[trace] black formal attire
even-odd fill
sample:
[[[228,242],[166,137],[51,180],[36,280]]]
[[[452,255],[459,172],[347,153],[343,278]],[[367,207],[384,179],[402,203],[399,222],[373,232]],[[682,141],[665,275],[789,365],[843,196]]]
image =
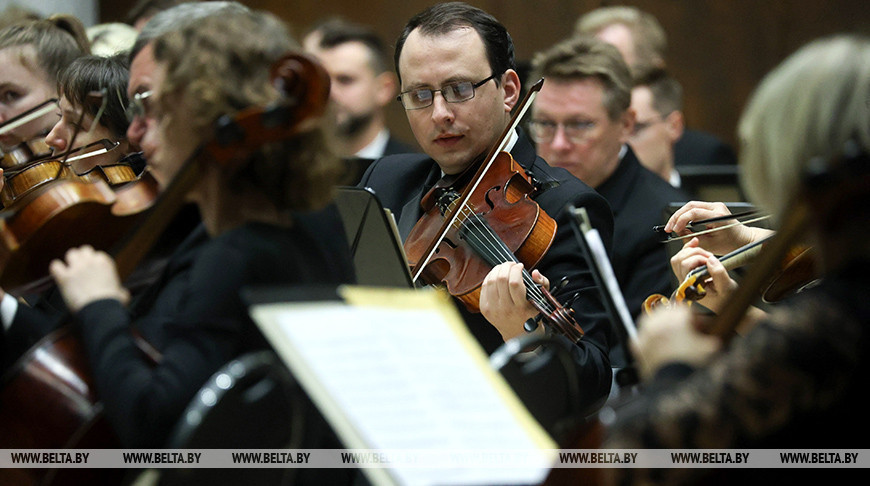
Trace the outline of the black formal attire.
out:
[[[382,153],[377,157],[367,157],[353,156],[345,159],[345,163],[348,171],[347,179],[349,184],[357,184],[362,176],[371,164],[376,160],[384,156],[419,152],[409,145],[404,143],[390,134]]]
[[[386,146],[382,155],[383,156],[400,154],[416,152],[416,150],[411,146],[399,140],[391,134],[389,138]]]
[[[90,303],[78,312],[75,320],[84,345],[107,416],[125,447],[160,447],[182,412],[196,392],[219,367],[244,352],[267,347],[267,343],[249,317],[247,308],[239,291],[245,286],[311,284],[333,285],[354,282],[352,262],[337,210],[331,205],[326,210],[296,215],[292,227],[284,228],[258,223],[249,223],[212,238],[204,238],[201,228],[171,258],[159,280],[127,309],[116,300],[106,299]],[[160,363],[153,368],[142,359],[131,336],[132,325],[163,355]]]
[[[606,202],[601,196],[563,169],[550,167],[544,160],[535,156],[534,147],[521,135],[510,154],[537,180],[538,190],[531,196],[559,225],[552,245],[537,267],[554,285],[563,277],[567,278],[566,286],[555,293],[560,301],[577,294],[572,305],[578,322],[586,332],[585,337],[572,350],[582,392],[580,408],[587,412],[594,410],[609,393],[612,372],[608,358],[608,348],[613,338],[601,299],[571,226],[576,224],[566,208],[567,203],[587,209],[592,223],[601,233],[605,244],[609,250],[612,233],[612,217]],[[387,157],[378,160],[366,171],[359,185],[372,188],[383,205],[394,213],[402,239],[406,238],[421,215],[420,201],[425,192],[441,178],[441,171],[436,162],[425,154],[407,154]],[[468,328],[489,354],[503,343],[500,333],[480,314],[472,314],[459,305]]]
[[[4,372],[29,349],[45,336],[63,325],[70,323],[70,317],[60,294],[55,287],[42,293],[25,295],[23,298],[27,305],[19,304],[8,329],[0,332],[0,372]],[[134,299],[156,281],[166,265],[169,258],[183,242],[188,247],[205,239],[205,231],[199,231],[196,238],[189,238],[200,223],[200,216],[196,204],[186,204],[178,212],[148,254],[124,283]]]
[[[679,172],[680,166],[689,165],[731,165],[736,164],[736,156],[734,151],[730,146],[711,134],[701,131],[686,129],[674,145],[674,156],[675,166]]]
[[[630,313],[636,318],[640,313],[643,301],[646,297],[654,293],[669,295],[672,289],[670,258],[665,245],[661,243],[662,235],[653,231],[651,227],[662,224],[665,211],[671,202],[686,202],[688,197],[684,192],[672,186],[657,175],[642,166],[631,148],[626,145],[626,151],[613,174],[596,189],[610,204],[614,217],[614,237],[612,265]]]

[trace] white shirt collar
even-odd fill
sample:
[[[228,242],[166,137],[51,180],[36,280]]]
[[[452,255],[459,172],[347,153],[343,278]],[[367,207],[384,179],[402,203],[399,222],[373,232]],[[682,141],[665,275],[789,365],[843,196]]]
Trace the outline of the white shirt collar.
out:
[[[372,142],[371,142],[365,147],[356,153],[355,156],[368,159],[376,159],[383,156],[389,139],[389,129],[383,129],[378,134]]]
[[[669,183],[674,187],[679,188],[681,185],[681,178],[679,173],[676,169],[672,169],[671,174],[669,179]]]

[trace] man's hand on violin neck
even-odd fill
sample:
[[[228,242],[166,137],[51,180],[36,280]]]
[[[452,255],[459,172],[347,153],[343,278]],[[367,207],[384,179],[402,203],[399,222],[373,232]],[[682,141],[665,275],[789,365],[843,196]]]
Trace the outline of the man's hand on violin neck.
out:
[[[524,324],[527,320],[537,315],[538,311],[528,302],[526,295],[526,288],[523,278],[523,264],[519,263],[507,262],[494,267],[487,275],[481,287],[480,308],[482,314],[500,333],[505,341],[525,333]],[[550,282],[539,272],[534,269],[532,276],[534,282],[548,287]]]

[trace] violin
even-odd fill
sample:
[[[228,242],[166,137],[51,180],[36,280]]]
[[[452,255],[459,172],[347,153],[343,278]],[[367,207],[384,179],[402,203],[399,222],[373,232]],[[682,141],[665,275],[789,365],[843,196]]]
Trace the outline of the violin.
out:
[[[272,70],[272,80],[284,96],[280,102],[268,107],[249,108],[232,117],[223,117],[217,123],[217,136],[205,144],[183,166],[167,187],[158,194],[157,185],[147,171],[139,180],[113,192],[105,181],[59,180],[24,196],[33,200],[12,215],[21,218],[25,212],[37,213],[36,194],[51,200],[59,200],[80,190],[81,196],[78,204],[67,207],[60,224],[50,217],[42,220],[54,230],[68,230],[66,234],[50,236],[47,231],[37,230],[26,243],[45,248],[46,255],[39,255],[43,263],[62,256],[66,249],[80,243],[75,240],[79,234],[91,236],[87,243],[96,247],[113,239],[100,236],[102,231],[118,232],[112,225],[120,221],[134,221],[136,226],[122,238],[115,237],[114,255],[119,275],[128,276],[185,202],[185,196],[199,180],[199,164],[218,162],[235,169],[262,144],[287,139],[314,126],[325,111],[329,97],[329,77],[324,68],[308,55],[288,54],[278,60]],[[3,378],[0,393],[0,413],[13,429],[0,431],[0,449],[33,448],[37,449],[84,448],[118,448],[117,439],[106,422],[79,342],[69,328],[63,328],[38,342]],[[0,471],[0,482],[14,481],[18,484],[71,484],[70,474],[84,470],[15,470],[20,475],[10,478]],[[0,240],[12,239],[8,215],[0,223]],[[45,242],[35,243],[37,233],[42,240],[65,237],[65,244],[50,249]],[[153,364],[160,356],[138,339],[139,348]],[[26,278],[47,275],[47,267],[37,266]],[[9,267],[29,267],[6,257],[3,279]],[[75,478],[83,484],[108,484],[104,477],[97,481]],[[88,470],[113,474],[112,470]]]
[[[129,163],[121,162],[96,166],[86,171],[78,172],[75,168],[73,162],[104,154],[116,149],[120,143],[103,139],[58,156],[34,161],[4,172],[5,183],[0,191],[0,200],[5,208],[9,208],[24,195],[37,188],[58,179],[77,179],[86,182],[104,181],[111,187],[134,181],[138,178],[135,170]]]
[[[520,262],[524,263],[523,277],[528,301],[540,312],[540,316],[550,328],[576,342],[585,334],[573,316],[573,310],[564,307],[544,288],[534,282],[528,269],[533,268],[547,252],[555,237],[557,224],[531,197],[535,189],[532,179],[505,149],[520,119],[543,84],[543,78],[532,86],[499,141],[480,164],[473,164],[450,185],[436,185],[420,200],[424,213],[407,237],[404,247],[415,282],[419,279],[428,284],[442,285],[472,312],[479,312],[480,291],[484,278],[495,265],[507,262]]]
[[[4,153],[0,165],[5,172],[51,156],[53,152],[51,148],[44,142],[44,136],[40,136],[33,139],[17,144]]]
[[[817,274],[813,249],[802,245],[796,245],[786,253],[778,268],[772,270],[767,281],[761,289],[760,295],[764,303],[775,303],[799,291],[816,280]],[[692,269],[669,298],[659,294],[650,295],[643,301],[643,311],[648,314],[658,307],[685,303],[689,305],[706,297],[705,284],[710,275],[706,265]],[[755,260],[774,235],[770,236],[737,249],[719,258],[720,261],[727,270],[738,268]]]

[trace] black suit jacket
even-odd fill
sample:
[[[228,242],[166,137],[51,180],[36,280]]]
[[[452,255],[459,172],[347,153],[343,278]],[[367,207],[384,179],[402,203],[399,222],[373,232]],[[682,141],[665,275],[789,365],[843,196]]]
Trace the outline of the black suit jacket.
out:
[[[357,184],[362,176],[368,168],[376,159],[353,156],[345,159],[348,173],[347,178],[347,185]],[[391,134],[385,147],[381,157],[392,155],[419,152],[412,147],[404,143],[397,139]]]
[[[572,349],[582,391],[581,407],[586,413],[597,407],[609,392],[612,373],[608,357],[608,348],[613,338],[600,296],[571,226],[575,224],[572,215],[565,209],[568,203],[587,209],[593,225],[599,230],[608,249],[611,243],[613,221],[607,202],[593,190],[563,169],[550,167],[544,160],[535,156],[534,148],[521,136],[511,153],[516,160],[539,182],[540,189],[533,195],[534,199],[558,224],[554,242],[537,267],[554,285],[564,276],[569,282],[555,294],[560,301],[576,294],[577,298],[572,305],[578,322],[586,333],[584,339]],[[407,154],[382,158],[371,165],[362,178],[359,186],[372,188],[384,206],[394,211],[403,240],[407,236],[421,215],[420,201],[425,192],[441,177],[440,167],[425,154]],[[468,326],[485,350],[490,353],[503,343],[499,332],[479,314],[471,314],[458,305]]]
[[[664,212],[671,202],[686,202],[688,196],[682,191],[675,188],[655,174],[642,166],[631,148],[630,146],[612,175],[596,189],[609,203],[613,212],[615,224],[613,252],[611,261],[629,310],[635,318],[640,314],[643,300],[653,293],[670,294],[672,286],[671,271],[668,252],[660,234],[651,230],[653,226],[662,224]]]
[[[731,165],[736,164],[736,155],[730,146],[711,134],[695,130],[686,129],[674,147],[674,159],[677,170],[684,165]]]
[[[411,145],[406,144],[399,140],[391,134],[386,145],[382,156],[384,156],[400,154],[418,152]]]

